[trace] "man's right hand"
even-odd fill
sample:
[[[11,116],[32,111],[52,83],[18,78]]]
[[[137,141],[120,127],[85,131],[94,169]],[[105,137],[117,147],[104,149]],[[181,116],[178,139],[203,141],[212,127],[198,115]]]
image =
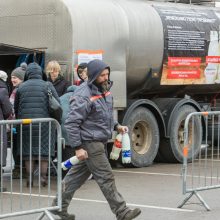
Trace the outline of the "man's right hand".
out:
[[[75,153],[76,153],[76,157],[80,160],[85,160],[88,158],[88,154],[87,151],[81,148],[81,149],[76,150]]]

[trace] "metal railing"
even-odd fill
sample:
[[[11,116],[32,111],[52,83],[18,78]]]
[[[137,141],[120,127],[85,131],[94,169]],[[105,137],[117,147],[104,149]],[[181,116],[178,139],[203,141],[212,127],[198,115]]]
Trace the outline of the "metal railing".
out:
[[[184,156],[182,172],[182,178],[183,194],[188,194],[186,198],[183,201],[178,207],[180,208],[188,202],[193,195],[195,195],[208,212],[211,209],[208,205],[198,192],[207,190],[220,188],[220,111],[215,111],[213,112],[198,112],[192,113],[188,115],[185,121],[184,130],[184,143],[183,154]],[[195,120],[199,119],[203,125],[204,140],[200,148],[196,148],[195,143],[196,135],[194,135],[195,129]],[[190,150],[194,156],[193,155],[192,161],[188,161],[188,155]]]
[[[11,217],[33,214],[38,213],[42,213],[37,219],[42,219],[45,215],[50,219],[54,219],[49,211],[56,210],[61,210],[61,189],[62,191],[61,182],[61,155],[62,141],[61,128],[59,124],[56,120],[49,118],[43,118],[39,119],[8,120],[0,121],[0,140],[3,140],[3,135],[6,128],[8,131],[10,147],[11,147],[13,153],[13,147],[18,147],[19,151],[18,153],[19,161],[19,179],[14,179],[12,173],[12,169],[10,170],[9,175],[3,174],[2,168],[0,172],[0,187],[0,219]],[[41,173],[41,164],[46,161],[47,176],[43,186],[42,184]],[[29,175],[25,175],[23,169],[25,161],[29,161],[30,166],[29,167]],[[53,158],[55,143],[57,147],[57,168],[53,163]],[[57,206],[52,206],[52,198],[57,195]],[[24,151],[24,144],[28,145],[29,156]],[[1,141],[1,154],[3,153],[3,141]],[[47,153],[43,152],[43,146],[47,148]],[[55,170],[56,175],[52,175],[52,170]],[[16,136],[17,140],[17,145],[14,142]],[[6,187],[7,191],[3,191],[4,187]],[[1,167],[3,165],[1,159]],[[35,164],[31,162],[35,160]],[[35,170],[33,169],[35,165]]]

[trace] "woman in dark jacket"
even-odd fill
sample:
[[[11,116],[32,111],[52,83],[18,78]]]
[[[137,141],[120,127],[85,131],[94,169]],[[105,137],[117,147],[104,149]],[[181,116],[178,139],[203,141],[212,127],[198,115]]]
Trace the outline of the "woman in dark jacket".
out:
[[[4,71],[0,71],[0,120],[5,120],[9,117],[12,112],[12,106],[9,100],[8,88],[7,87],[6,83],[5,83],[7,79],[7,75]],[[0,147],[0,169],[4,166],[6,165],[7,144],[7,135],[5,126],[3,126],[3,132],[1,131],[2,127],[1,125],[0,128],[0,140],[2,138],[3,142],[3,148]],[[1,179],[1,173],[0,174],[0,181]],[[1,138],[1,133],[3,136]],[[2,162],[1,160],[2,158]],[[0,171],[1,172],[1,169]]]
[[[69,81],[65,80],[63,76],[61,74],[61,68],[58,62],[56,61],[50,61],[47,66],[46,68],[46,72],[48,76],[48,81],[50,81],[53,85],[55,88],[57,92],[59,97],[66,93],[67,89],[71,84]]]
[[[49,84],[43,80],[43,73],[41,67],[36,63],[32,63],[28,65],[25,78],[26,81],[21,84],[18,89],[16,94],[15,101],[15,112],[16,118],[20,119],[31,118],[46,118],[50,117],[48,107],[49,106],[48,99],[48,85],[53,95],[59,102],[59,98],[55,89],[50,82]],[[43,187],[47,184],[46,177],[47,172],[48,162],[49,149],[51,149],[50,155],[54,157],[55,137],[55,130],[52,125],[51,136],[51,145],[49,146],[49,123],[41,123],[41,134],[39,134],[39,124],[32,124],[32,151],[31,153],[32,157],[32,161],[30,161],[30,125],[23,125],[22,136],[22,155],[25,162],[25,166],[27,173],[32,175],[33,169],[33,163],[31,167],[29,163],[39,159],[39,151],[40,151],[41,163],[40,161],[41,169],[41,182]],[[39,139],[40,141],[40,150],[39,148]],[[29,181],[27,181],[27,186],[29,185]]]

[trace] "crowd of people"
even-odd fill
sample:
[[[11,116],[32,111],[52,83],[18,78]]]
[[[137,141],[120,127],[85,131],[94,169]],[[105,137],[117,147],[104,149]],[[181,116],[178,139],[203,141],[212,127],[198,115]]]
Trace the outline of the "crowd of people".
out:
[[[54,97],[60,102],[59,96],[63,96],[68,91],[69,94],[74,91],[73,87],[69,81],[65,80],[61,73],[61,69],[59,63],[56,61],[50,61],[46,68],[46,73],[44,73],[41,67],[36,63],[31,63],[28,65],[25,63],[21,63],[19,67],[15,68],[10,74],[10,78],[12,85],[12,89],[9,95],[7,83],[8,74],[4,71],[0,71],[0,87],[2,89],[0,101],[1,107],[0,111],[2,114],[0,119],[7,120],[30,118],[45,118],[50,117],[48,109],[48,85]],[[30,152],[30,132],[29,128],[24,126],[22,132],[22,136],[15,134],[19,132],[19,127],[16,133],[13,134],[13,158],[15,162],[15,167],[13,171],[13,178],[19,178],[20,168],[20,138],[22,138],[22,159],[24,162],[27,179],[26,183],[27,187],[31,184],[33,187],[33,177],[30,184],[28,176],[33,176],[34,166],[37,162],[39,158],[39,125],[33,125],[32,130],[32,151]],[[42,186],[47,186],[47,177],[46,179],[48,165],[49,145],[48,147],[49,129],[49,125],[43,124],[41,130],[41,155],[41,161],[40,165],[41,181]],[[3,148],[0,153],[3,154],[0,168],[4,167],[6,163],[7,139],[10,134],[5,128],[3,131],[4,135]],[[55,152],[55,130],[51,129],[51,137],[52,135],[50,146],[51,156],[54,156]],[[61,103],[64,107],[68,103],[67,99]],[[30,162],[30,154],[32,156]]]
[[[57,215],[63,219],[75,219],[75,215],[67,213],[67,209],[75,192],[88,178],[92,174],[94,179],[97,183],[107,200],[112,211],[118,220],[130,220],[136,218],[142,211],[138,208],[132,210],[129,208],[121,195],[117,190],[114,177],[106,153],[106,146],[108,139],[111,139],[113,129],[120,133],[124,133],[128,131],[127,127],[121,125],[113,119],[113,99],[110,90],[112,86],[110,79],[110,67],[100,60],[94,60],[87,63],[81,63],[76,70],[79,78],[77,85],[73,85],[62,76],[60,64],[56,61],[50,61],[46,68],[46,74],[36,62],[28,64],[23,63],[11,73],[11,81],[13,85],[13,89],[9,97],[6,83],[8,75],[4,71],[0,71],[0,120],[32,118],[46,118],[50,117],[48,105],[48,86],[56,100],[61,104],[63,112],[61,121],[62,135],[65,140],[65,147],[62,152],[63,160],[67,159],[75,154],[80,161],[77,165],[73,166],[68,172],[63,174],[62,211],[53,211],[53,214]],[[16,162],[22,147],[22,160],[24,160],[27,178],[26,183],[27,187],[34,186],[33,179],[28,177],[33,176],[34,166],[40,158],[40,170],[41,186],[47,186],[48,155],[54,156],[56,147],[55,138],[56,133],[52,126],[50,131],[51,137],[50,146],[48,146],[48,135],[49,129],[48,124],[43,124],[40,129],[41,133],[39,135],[39,125],[33,125],[31,134],[29,129],[24,127],[22,131],[21,135],[17,135],[13,154]],[[7,131],[5,127],[0,127],[0,134],[3,134],[3,148],[0,152],[0,170],[5,165],[6,161],[7,137]],[[32,137],[32,146],[30,152],[30,134]],[[57,198],[54,198],[53,205],[57,205]],[[41,136],[40,149],[39,148],[39,136]],[[22,146],[17,143],[20,143],[20,138],[22,138]],[[20,132],[18,128],[17,133]]]

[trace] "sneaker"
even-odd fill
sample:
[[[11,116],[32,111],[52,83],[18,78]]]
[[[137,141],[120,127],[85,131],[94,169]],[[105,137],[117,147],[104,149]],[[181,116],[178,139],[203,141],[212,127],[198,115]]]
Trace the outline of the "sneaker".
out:
[[[63,211],[60,212],[56,210],[51,210],[50,212],[55,215],[59,216],[61,218],[59,219],[66,220],[75,220],[75,215],[74,214],[70,214],[66,212],[61,212]]]
[[[131,220],[135,218],[141,214],[141,210],[138,208],[133,209],[135,210],[129,210],[124,217],[123,220]]]

